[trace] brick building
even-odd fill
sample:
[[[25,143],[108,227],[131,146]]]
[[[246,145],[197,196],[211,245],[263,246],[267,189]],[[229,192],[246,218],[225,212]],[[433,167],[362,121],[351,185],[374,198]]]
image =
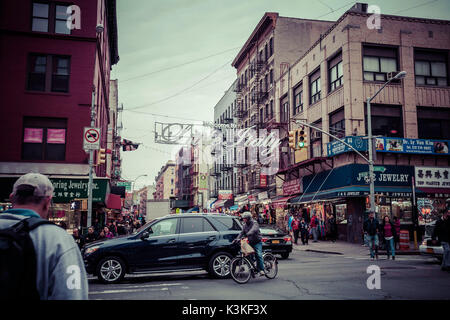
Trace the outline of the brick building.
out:
[[[3,151],[0,157],[0,173],[1,201],[6,201],[15,178],[27,172],[40,172],[50,176],[55,186],[55,210],[59,220],[67,219],[70,224],[76,224],[67,216],[74,211],[69,208],[70,201],[77,198],[87,198],[88,155],[83,149],[83,128],[90,125],[93,87],[95,91],[95,125],[102,129],[101,148],[107,148],[107,133],[110,120],[109,97],[111,67],[118,62],[116,0],[103,0],[99,1],[79,0],[68,2],[19,0],[0,2],[0,64],[2,76],[0,117],[6,120],[1,128]],[[96,166],[94,202],[105,206],[109,186],[107,164]],[[78,6],[81,20],[80,28],[70,29],[67,25],[67,8],[72,5]]]

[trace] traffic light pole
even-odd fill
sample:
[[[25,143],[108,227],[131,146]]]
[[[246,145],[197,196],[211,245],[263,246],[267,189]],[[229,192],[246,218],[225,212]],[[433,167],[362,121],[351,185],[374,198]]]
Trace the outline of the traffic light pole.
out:
[[[91,226],[92,224],[92,211],[93,189],[93,178],[94,156],[94,150],[89,150],[89,172],[88,193],[88,201],[87,222],[87,227]],[[91,113],[91,127],[95,127],[95,86],[93,86],[92,92]]]

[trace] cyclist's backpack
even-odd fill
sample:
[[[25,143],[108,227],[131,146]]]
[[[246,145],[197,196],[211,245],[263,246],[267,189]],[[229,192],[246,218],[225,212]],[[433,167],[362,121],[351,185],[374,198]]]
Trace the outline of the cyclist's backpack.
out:
[[[18,221],[0,214],[0,220],[11,220],[11,226],[4,228],[0,228],[0,300],[10,300],[20,298],[39,299],[39,295],[36,287],[37,269],[36,255],[31,237],[28,232],[43,224],[54,224],[51,222],[41,218],[34,217],[28,218]]]

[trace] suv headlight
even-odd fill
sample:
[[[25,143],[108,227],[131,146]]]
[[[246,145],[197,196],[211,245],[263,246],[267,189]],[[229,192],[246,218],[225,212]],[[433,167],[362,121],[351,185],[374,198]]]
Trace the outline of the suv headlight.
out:
[[[85,253],[84,251],[84,255],[86,255],[86,256],[91,254],[96,251],[101,247],[99,246],[94,246],[92,247],[86,248]]]

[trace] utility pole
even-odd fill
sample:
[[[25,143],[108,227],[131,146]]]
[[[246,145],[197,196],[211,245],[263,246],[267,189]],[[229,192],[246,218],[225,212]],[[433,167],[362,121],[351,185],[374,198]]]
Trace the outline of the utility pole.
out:
[[[87,223],[87,227],[88,227],[93,224],[92,223],[92,210],[93,188],[93,179],[94,157],[94,150],[90,149],[92,150],[89,150],[89,171],[88,194],[88,202]],[[95,86],[93,86],[92,89],[91,115],[91,127],[95,127]]]

